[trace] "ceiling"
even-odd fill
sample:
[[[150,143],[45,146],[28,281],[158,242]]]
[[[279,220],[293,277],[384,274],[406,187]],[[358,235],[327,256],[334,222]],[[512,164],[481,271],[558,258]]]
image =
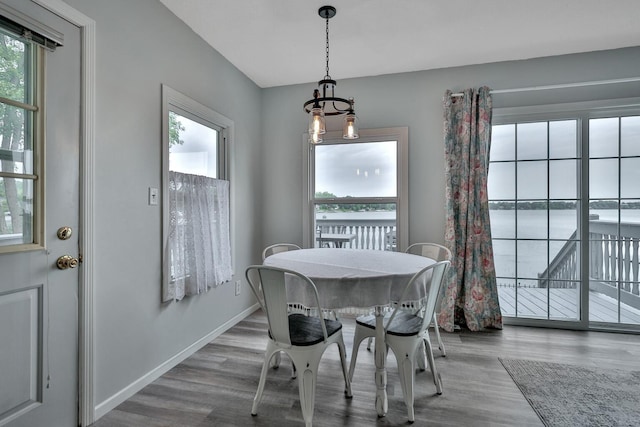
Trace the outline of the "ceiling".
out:
[[[640,0],[630,0],[336,0],[159,0],[222,55],[262,88],[319,81],[325,74],[325,21],[317,15],[319,7],[328,4],[337,8],[337,15],[329,21],[330,37],[330,76],[337,80],[348,78],[378,75],[600,50],[640,45]]]

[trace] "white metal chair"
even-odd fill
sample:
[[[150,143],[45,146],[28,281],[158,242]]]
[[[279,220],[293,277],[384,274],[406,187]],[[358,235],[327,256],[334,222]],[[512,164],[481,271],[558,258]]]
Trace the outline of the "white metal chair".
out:
[[[336,320],[323,319],[317,289],[312,281],[307,277],[294,271],[274,267],[254,265],[247,268],[245,274],[251,288],[268,319],[269,337],[259,383],[252,407],[251,414],[255,416],[263,393],[269,362],[274,354],[285,352],[299,371],[298,380],[300,402],[306,427],[311,427],[315,401],[315,392],[318,368],[322,355],[328,346],[334,343],[338,345],[345,385],[345,393],[348,398],[352,396],[350,382],[347,371],[345,347],[342,332],[342,324]],[[285,274],[288,279],[287,286],[306,286],[315,298],[317,316],[289,312],[285,282]]]
[[[262,260],[264,261],[267,257],[277,253],[288,251],[301,249],[301,247],[295,244],[287,243],[279,243],[268,246],[264,249],[262,253]]]
[[[418,355],[422,346],[426,347],[426,355],[436,388],[437,394],[442,394],[442,381],[435,364],[428,329],[434,314],[436,304],[445,273],[451,261],[442,261],[424,268],[418,272],[409,280],[400,299],[391,313],[385,315],[383,322],[385,329],[385,341],[387,348],[391,348],[396,358],[404,398],[407,408],[409,421],[414,423],[414,373]],[[353,377],[359,346],[363,339],[375,332],[376,320],[374,314],[357,317],[349,374],[349,380]],[[417,291],[418,298],[407,298]],[[408,312],[407,307],[414,308],[413,312]]]
[[[268,257],[278,253],[301,249],[301,247],[295,244],[289,243],[277,243],[266,247],[262,253],[262,258],[263,262]],[[288,307],[290,312],[308,313],[309,309],[298,304],[292,304]],[[272,362],[272,366],[275,370],[279,368],[281,361],[281,356],[279,352],[274,355]],[[292,368],[292,378],[296,378],[297,374],[294,365]],[[334,315],[333,319],[337,321],[337,316]]]
[[[408,247],[405,252],[433,259],[437,261],[452,261],[452,255],[450,250],[444,246],[434,243],[415,243]],[[434,311],[433,322],[434,329],[440,351],[443,357],[446,357],[446,350],[440,334],[439,327],[437,321],[437,312]],[[439,298],[435,309],[437,309],[440,302]]]
[[[436,261],[451,261],[452,257],[450,250],[444,246],[434,243],[415,243],[408,247],[405,252],[416,255],[422,256],[433,259]],[[437,321],[437,313],[434,312],[432,325],[433,325],[437,340],[439,349],[443,357],[446,357],[446,350],[440,334],[439,327]],[[369,337],[367,348],[370,351],[373,337]],[[437,309],[440,301],[438,299],[436,306]],[[421,369],[424,369],[423,363],[421,363]]]

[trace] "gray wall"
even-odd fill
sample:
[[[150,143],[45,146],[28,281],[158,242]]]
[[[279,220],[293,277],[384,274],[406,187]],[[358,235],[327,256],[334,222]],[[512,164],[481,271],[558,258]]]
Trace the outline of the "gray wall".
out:
[[[253,304],[249,289],[245,286],[240,296],[235,296],[233,283],[225,284],[202,296],[186,299],[178,303],[161,304],[161,207],[147,205],[148,187],[161,187],[161,84],[166,84],[235,121],[235,140],[232,149],[232,196],[235,201],[232,218],[237,228],[233,245],[235,257],[235,278],[243,278],[245,266],[258,260],[260,243],[259,189],[260,171],[260,89],[206,44],[157,0],[68,0],[69,4],[96,21],[97,58],[95,199],[96,203],[95,313],[96,335],[96,404],[100,404]]]
[[[499,63],[345,80],[338,79],[337,96],[354,97],[361,128],[375,128],[405,126],[409,127],[409,244],[421,241],[443,242],[445,222],[444,187],[444,151],[442,133],[442,97],[446,89],[455,91],[486,85],[493,89],[507,89],[566,83],[617,79],[640,76],[640,47],[617,50]],[[302,240],[301,202],[302,188],[302,134],[306,131],[307,118],[302,109],[303,102],[310,98],[316,83],[266,89],[263,96],[264,146],[269,148],[264,153],[263,188],[263,244],[285,241],[301,244]],[[640,96],[640,83],[625,85],[612,85],[565,90],[557,90],[493,95],[494,106],[499,107],[579,101],[594,99]],[[322,77],[319,67],[318,78]]]

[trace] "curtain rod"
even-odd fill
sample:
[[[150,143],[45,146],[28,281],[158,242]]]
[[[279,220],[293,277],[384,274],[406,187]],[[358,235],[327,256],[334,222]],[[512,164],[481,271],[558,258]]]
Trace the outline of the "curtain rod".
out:
[[[583,82],[563,84],[530,87],[507,89],[491,90],[489,94],[513,93],[529,91],[534,91],[560,89],[582,87],[611,84],[624,83],[636,82],[640,81],[640,77],[633,77],[629,78],[606,80]],[[465,95],[461,92],[451,94],[451,97],[462,97]]]

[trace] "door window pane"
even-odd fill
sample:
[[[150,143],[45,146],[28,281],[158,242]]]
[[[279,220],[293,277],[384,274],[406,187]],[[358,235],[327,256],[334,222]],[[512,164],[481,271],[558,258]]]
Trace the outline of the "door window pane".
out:
[[[538,123],[530,123],[518,124],[517,129],[517,160],[540,159],[547,159],[547,122],[540,122]]]
[[[494,257],[494,261],[497,277],[504,277],[508,278],[515,277],[515,241],[511,240],[502,240],[498,239],[493,241]]]
[[[0,51],[0,61],[2,73],[2,84],[0,84],[0,96],[16,101],[31,103],[25,97],[29,91],[25,91],[31,80],[25,78],[25,70],[28,70],[28,62],[30,55],[31,46],[0,30],[0,35],[3,47]]]
[[[640,198],[640,157],[635,157],[633,158],[625,158],[621,159],[621,174],[620,178],[621,184],[621,198]]]
[[[549,122],[549,158],[573,158],[577,157],[577,120],[566,120],[560,121]]]
[[[549,197],[552,199],[573,199],[577,198],[577,192],[578,188],[577,183],[577,160],[551,160],[549,163]]]
[[[511,162],[506,162],[504,163],[491,163],[489,173],[487,185],[489,197],[494,200],[515,199],[515,163]]]
[[[16,245],[33,243],[34,199],[34,182],[30,179],[6,178],[0,177],[0,246]]]
[[[509,125],[497,125],[492,127],[490,154],[490,161],[515,160],[515,127],[514,123]]]
[[[640,116],[621,117],[621,156],[640,156]]]
[[[517,169],[517,199],[547,199],[547,161],[531,161],[529,162],[519,162]]]
[[[538,278],[538,274],[543,274],[547,268],[548,264],[547,251],[547,241],[535,240],[517,240],[517,273],[519,278]]]
[[[617,198],[619,194],[618,187],[618,159],[597,159],[595,160],[590,160],[589,167],[589,195],[591,199],[598,198]]]
[[[515,203],[511,202],[492,202],[489,204],[490,214],[491,232],[492,238],[515,238]]]
[[[36,105],[39,100],[37,96],[43,89],[35,85],[41,80],[36,77],[42,71],[42,66],[36,54],[39,48],[0,30],[0,96],[25,105],[18,107],[0,100],[0,252],[9,252],[17,249],[12,246],[23,246],[19,249],[31,248],[24,245],[30,245],[37,249],[42,247],[40,240],[43,219],[37,202],[43,199],[40,194],[43,188],[39,163],[35,161],[40,154],[42,141],[34,139],[40,134],[35,117],[42,112],[41,106]]]
[[[548,235],[547,202],[518,202],[517,219],[517,239],[546,239]]]
[[[618,155],[618,118],[604,118],[602,119],[591,119],[589,122],[589,154],[591,158],[598,157],[610,157]]]
[[[574,201],[556,201],[550,202],[549,217],[549,239],[578,239],[579,237],[577,233],[578,226],[578,214],[577,203]]]

